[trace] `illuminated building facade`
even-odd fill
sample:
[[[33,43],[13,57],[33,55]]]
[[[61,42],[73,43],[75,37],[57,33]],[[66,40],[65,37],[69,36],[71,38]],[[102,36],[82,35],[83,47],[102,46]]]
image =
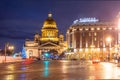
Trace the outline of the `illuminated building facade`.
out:
[[[27,55],[27,58],[34,57],[41,57],[42,54],[40,53],[45,52],[52,50],[54,50],[58,52],[59,55],[61,53],[65,50],[66,46],[66,41],[65,43],[63,34],[58,35],[58,29],[56,23],[56,21],[52,18],[52,14],[50,12],[48,15],[48,18],[44,21],[43,26],[41,30],[41,34],[42,32],[41,36],[39,33],[36,33],[34,37],[34,41],[26,40],[25,43],[25,47]]]
[[[73,58],[78,58],[76,59],[84,58],[86,59],[99,58],[103,60],[106,59],[112,59],[114,54],[115,53],[117,52],[117,48],[116,47],[118,43],[118,29],[116,24],[109,22],[100,22],[98,19],[94,18],[85,18],[83,19],[75,20],[73,25],[70,26],[66,33],[66,37],[69,50],[68,52],[70,52],[65,56],[68,56],[66,57],[70,59]]]

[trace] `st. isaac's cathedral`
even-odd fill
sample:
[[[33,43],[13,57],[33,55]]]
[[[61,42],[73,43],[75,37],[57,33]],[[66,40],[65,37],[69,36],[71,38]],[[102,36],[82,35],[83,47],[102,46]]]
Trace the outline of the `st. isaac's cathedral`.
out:
[[[34,40],[33,41],[29,40],[26,40],[25,42],[26,56],[27,58],[34,57],[41,57],[41,55],[45,52],[47,52],[51,50],[57,52],[58,56],[59,55],[66,49],[67,45],[66,41],[64,41],[64,35],[62,33],[58,34],[59,31],[57,27],[56,21],[52,18],[52,14],[50,13],[49,12],[48,17],[44,22],[41,30],[41,35],[38,33],[37,32],[34,36]],[[53,53],[54,55],[54,52]]]

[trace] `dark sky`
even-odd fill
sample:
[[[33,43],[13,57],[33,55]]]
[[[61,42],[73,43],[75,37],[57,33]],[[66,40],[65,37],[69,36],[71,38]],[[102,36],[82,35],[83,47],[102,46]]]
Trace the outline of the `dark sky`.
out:
[[[59,32],[63,32],[65,36],[66,31],[73,22],[75,19],[79,19],[81,17],[95,17],[99,19],[106,20],[114,20],[120,10],[120,0],[0,0],[0,48],[4,49],[4,44],[7,42],[9,42],[15,46],[15,51],[17,52],[21,51],[23,45],[25,41],[25,39],[29,39],[33,40],[34,34],[37,32],[41,33],[41,29],[44,21],[47,17],[49,12],[50,12],[53,14],[53,18],[56,20],[58,29],[59,29]]]

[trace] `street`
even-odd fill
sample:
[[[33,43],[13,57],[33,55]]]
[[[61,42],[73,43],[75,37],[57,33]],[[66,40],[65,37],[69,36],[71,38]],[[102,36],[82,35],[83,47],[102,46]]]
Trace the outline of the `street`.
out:
[[[29,61],[14,63],[4,63],[0,64],[0,80],[90,80],[107,79],[120,79],[120,67],[117,67],[117,64],[108,62],[102,62],[93,64],[91,61],[87,61],[71,60],[52,60],[48,61]]]

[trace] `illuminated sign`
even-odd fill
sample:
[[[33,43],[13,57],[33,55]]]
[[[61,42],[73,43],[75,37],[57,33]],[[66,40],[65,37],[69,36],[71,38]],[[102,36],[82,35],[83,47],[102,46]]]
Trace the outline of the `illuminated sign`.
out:
[[[85,23],[90,22],[88,23],[94,22],[98,22],[99,20],[95,18],[81,18],[77,20],[76,20],[73,22],[74,24],[79,23]]]

